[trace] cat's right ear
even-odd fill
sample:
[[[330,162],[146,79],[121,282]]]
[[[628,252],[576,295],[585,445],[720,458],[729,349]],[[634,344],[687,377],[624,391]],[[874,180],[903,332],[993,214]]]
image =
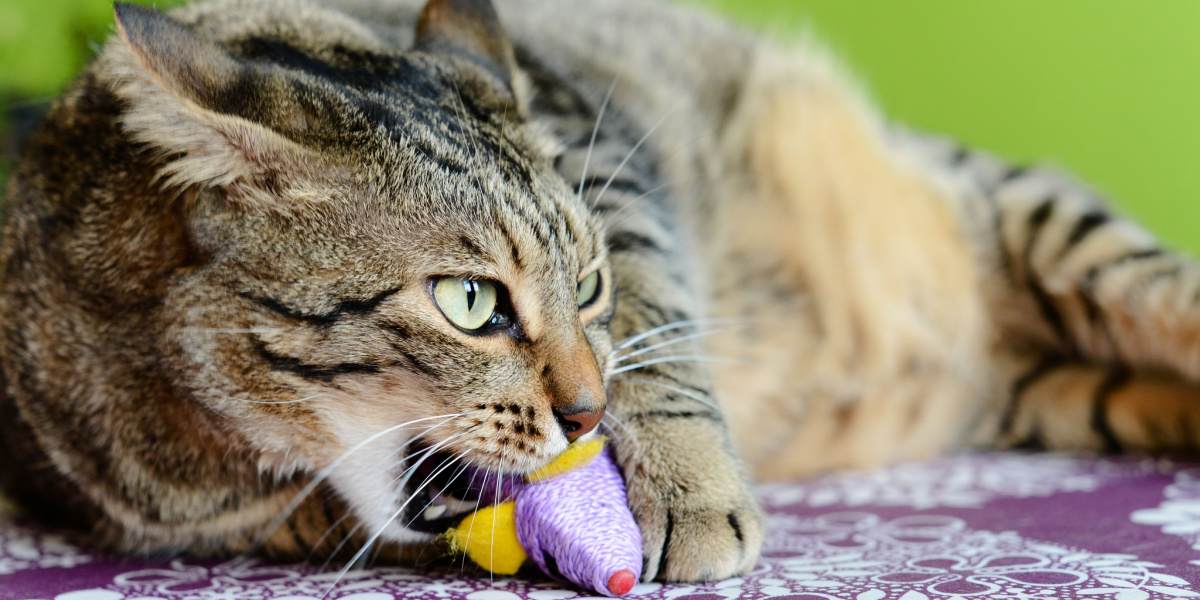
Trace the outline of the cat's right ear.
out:
[[[134,138],[156,148],[169,160],[162,173],[167,184],[180,187],[206,186],[230,189],[235,197],[268,196],[259,184],[276,180],[277,172],[308,168],[312,152],[253,119],[255,88],[264,85],[264,75],[236,58],[221,45],[166,14],[144,6],[120,3],[115,5],[116,30],[126,52],[117,52],[111,68],[116,72],[117,90],[129,104],[121,123]]]
[[[513,46],[501,23],[499,15],[491,0],[427,0],[417,22],[415,49],[434,54],[463,60],[479,68],[488,75],[492,83],[474,91],[480,99],[494,101],[498,108],[515,108],[518,113],[525,113],[526,84],[523,74],[517,66]]]

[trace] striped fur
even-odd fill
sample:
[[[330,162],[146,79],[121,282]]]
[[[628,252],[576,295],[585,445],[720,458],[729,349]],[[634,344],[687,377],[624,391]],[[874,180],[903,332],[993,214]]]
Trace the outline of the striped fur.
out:
[[[567,445],[554,408],[592,386],[607,393],[606,421],[644,535],[647,578],[707,580],[747,571],[757,560],[763,524],[746,482],[925,456],[969,446],[1191,453],[1198,446],[1197,267],[1110,211],[1092,191],[1049,169],[1016,169],[989,156],[888,125],[820,47],[767,43],[690,8],[640,0],[496,0],[507,38],[485,0],[399,0],[214,0],[161,16],[135,11],[30,140],[8,193],[2,246],[0,446],[8,458],[0,475],[7,491],[41,516],[92,532],[91,541],[117,550],[217,554],[257,551],[281,557],[351,561],[377,545],[396,560],[419,560],[431,536],[412,528],[403,509],[431,479],[408,470],[425,455],[451,479],[467,467],[517,473],[536,468]],[[481,277],[503,283],[514,320],[494,335],[468,335],[445,320],[430,299],[431,276]],[[593,269],[602,274],[601,297],[579,309],[574,286]]]

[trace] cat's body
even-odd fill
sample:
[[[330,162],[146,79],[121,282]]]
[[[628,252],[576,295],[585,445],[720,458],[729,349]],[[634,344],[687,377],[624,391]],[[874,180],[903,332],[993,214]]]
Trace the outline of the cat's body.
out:
[[[1196,325],[1200,270],[1110,214],[1088,191],[1052,173],[1011,169],[987,157],[887,127],[816,48],[783,50],[702,14],[658,2],[497,0],[513,48],[500,38],[485,1],[434,1],[423,15],[419,0],[233,1],[186,7],[172,20],[126,8],[120,33],[32,138],[9,193],[4,238],[1,434],[6,487],[37,511],[95,531],[98,542],[123,550],[223,553],[254,547],[285,556],[328,555],[341,540],[409,542],[404,500],[420,496],[401,467],[439,449],[452,451],[438,466],[528,471],[559,451],[608,399],[608,421],[646,542],[647,576],[688,580],[727,576],[753,565],[763,533],[741,464],[763,477],[786,477],[988,444],[1104,449],[1193,450],[1200,427]],[[438,301],[443,276],[500,282],[512,320],[470,336]],[[582,292],[589,273],[601,273],[594,300]],[[428,452],[414,456],[405,445],[414,435]]]

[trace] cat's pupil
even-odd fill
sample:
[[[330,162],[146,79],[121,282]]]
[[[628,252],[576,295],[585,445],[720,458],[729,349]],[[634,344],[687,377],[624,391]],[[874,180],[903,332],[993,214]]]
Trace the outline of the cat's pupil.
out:
[[[472,310],[474,306],[476,298],[478,285],[475,281],[469,280],[464,280],[464,287],[466,291],[466,302],[468,311]]]

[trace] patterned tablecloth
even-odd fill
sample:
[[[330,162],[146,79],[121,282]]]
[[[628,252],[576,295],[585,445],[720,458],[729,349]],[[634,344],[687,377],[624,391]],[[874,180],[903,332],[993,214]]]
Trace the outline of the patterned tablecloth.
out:
[[[635,599],[736,598],[955,600],[968,598],[1019,599],[1078,598],[1134,600],[1200,597],[1200,470],[1154,461],[998,454],[956,457],[868,472],[841,474],[797,483],[761,486],[758,493],[768,512],[766,554],[754,572],[741,578],[700,585],[640,585],[631,594]],[[323,597],[336,574],[243,559],[211,564],[186,560],[150,563],[93,556],[54,535],[8,521],[0,521],[0,599],[121,600],[177,599],[296,600]],[[545,600],[583,597],[551,582],[464,576],[457,570],[433,572],[389,568],[350,572],[327,597],[342,600],[377,600],[400,598],[499,600],[523,597]]]

